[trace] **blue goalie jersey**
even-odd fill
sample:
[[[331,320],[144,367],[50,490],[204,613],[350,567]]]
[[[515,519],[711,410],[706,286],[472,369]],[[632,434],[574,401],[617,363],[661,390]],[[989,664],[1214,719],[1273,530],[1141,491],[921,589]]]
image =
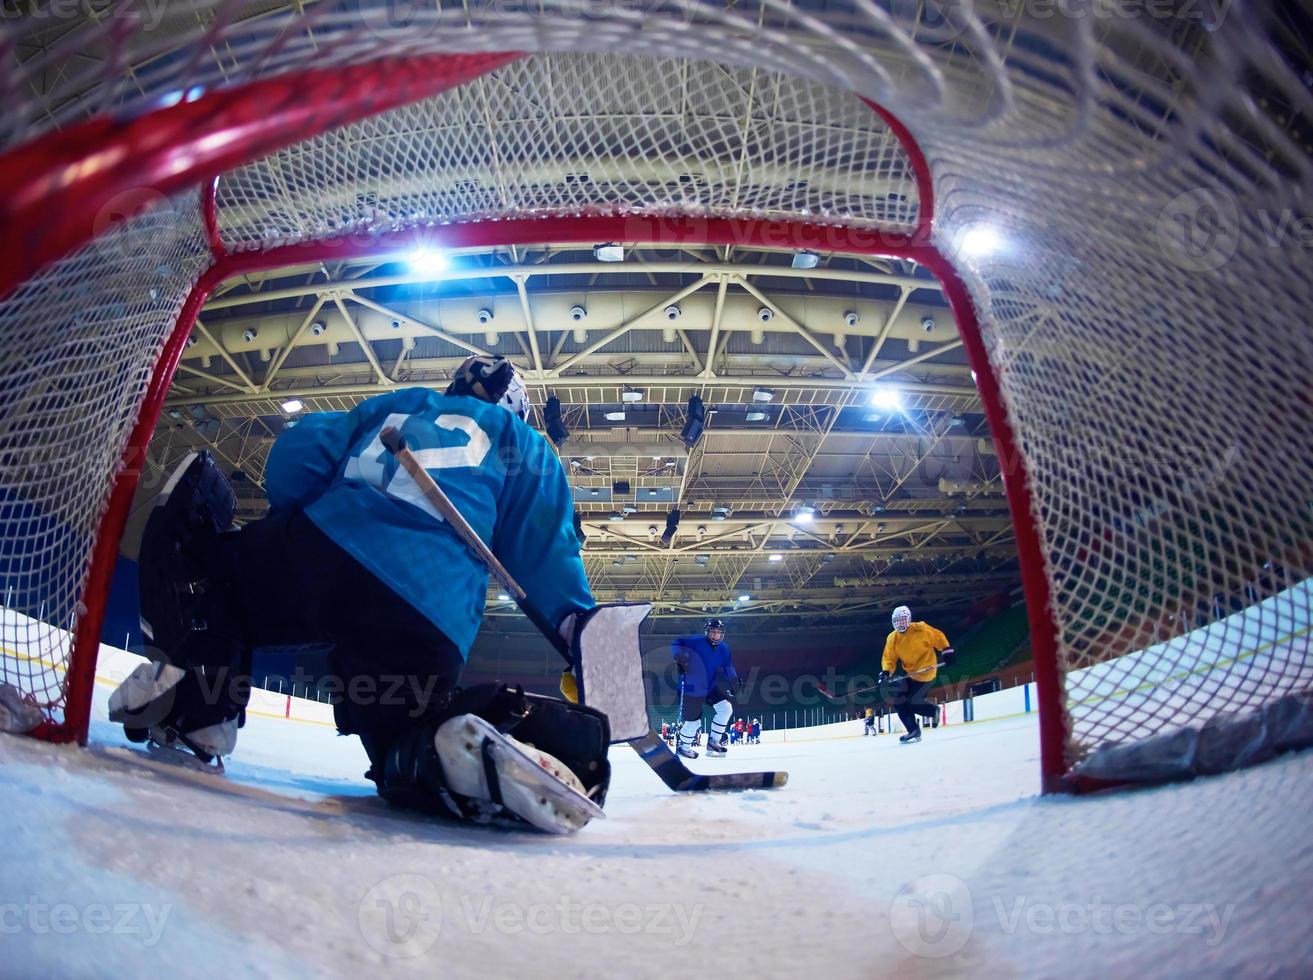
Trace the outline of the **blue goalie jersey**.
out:
[[[266,490],[274,512],[302,509],[328,537],[426,616],[467,655],[481,622],[487,589],[487,571],[381,442],[380,433],[389,426],[398,427],[415,456],[528,595],[530,604],[553,626],[569,613],[594,606],[572,524],[573,501],[563,468],[543,437],[508,411],[472,397],[443,395],[426,388],[410,388],[368,399],[348,413],[318,413],[305,416],[275,441],[266,468]]]

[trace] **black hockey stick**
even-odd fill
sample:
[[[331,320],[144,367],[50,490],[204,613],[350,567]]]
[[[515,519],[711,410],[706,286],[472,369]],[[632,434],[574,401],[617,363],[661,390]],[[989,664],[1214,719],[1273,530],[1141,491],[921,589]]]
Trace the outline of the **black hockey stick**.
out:
[[[443,516],[476,556],[507,589],[527,616],[571,668],[575,667],[567,641],[528,604],[526,593],[501,564],[451,501],[405,445],[403,438],[395,427],[387,427],[380,434],[380,439],[411,477],[424,495]],[[786,785],[788,772],[759,772],[755,773],[698,775],[688,769],[650,726],[646,734],[627,742],[670,789],[677,791],[696,791],[776,787]]]
[[[824,684],[818,681],[816,685],[818,691],[824,696],[835,703],[841,703],[848,699],[861,694],[877,691],[881,688],[880,684],[849,691],[842,695],[836,695],[829,691]],[[936,669],[943,669],[949,665],[945,662],[935,664]],[[902,675],[898,678],[891,678],[889,682],[898,682],[908,675]]]

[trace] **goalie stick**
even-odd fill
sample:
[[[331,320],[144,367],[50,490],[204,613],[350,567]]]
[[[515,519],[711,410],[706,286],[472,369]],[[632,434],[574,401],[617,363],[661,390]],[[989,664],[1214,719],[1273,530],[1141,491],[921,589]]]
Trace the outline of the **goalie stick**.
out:
[[[506,587],[524,613],[571,668],[575,666],[565,639],[529,605],[527,595],[406,446],[400,431],[390,425],[380,433],[380,439],[431,503],[499,582]],[[671,790],[678,792],[780,787],[787,783],[788,772],[778,771],[700,775],[689,770],[650,727],[645,734],[626,742]]]

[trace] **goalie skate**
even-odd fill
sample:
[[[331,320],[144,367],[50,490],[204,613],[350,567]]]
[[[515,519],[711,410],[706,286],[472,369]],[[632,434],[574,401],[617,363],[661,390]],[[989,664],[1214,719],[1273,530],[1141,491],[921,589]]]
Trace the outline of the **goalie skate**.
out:
[[[208,752],[205,748],[187,736],[165,726],[157,726],[150,729],[146,741],[146,748],[151,755],[171,764],[194,770],[218,775],[225,772],[222,756]]]
[[[439,727],[432,739],[450,790],[465,797],[489,801],[491,807],[500,807],[545,832],[558,834],[571,833],[580,829],[592,819],[604,816],[603,810],[585,794],[580,780],[562,763],[554,757],[499,731],[493,724],[473,714],[464,714],[448,720]]]

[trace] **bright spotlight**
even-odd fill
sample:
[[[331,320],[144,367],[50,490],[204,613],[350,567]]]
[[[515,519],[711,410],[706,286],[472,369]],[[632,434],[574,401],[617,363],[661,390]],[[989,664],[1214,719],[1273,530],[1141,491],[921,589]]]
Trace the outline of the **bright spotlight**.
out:
[[[292,398],[282,402],[280,407],[284,413],[291,415],[301,411],[304,408],[303,403],[300,399]]]
[[[447,255],[440,250],[427,246],[418,246],[409,253],[406,260],[407,264],[412,272],[419,275],[436,275],[445,271],[448,267],[449,263]]]
[[[750,602],[751,596],[747,594],[743,594],[738,597],[738,601],[742,603]]]
[[[999,232],[994,226],[986,224],[976,224],[968,227],[962,232],[959,241],[959,248],[964,255],[975,258],[984,257],[998,252],[1003,244],[1003,238]]]
[[[900,391],[896,388],[888,386],[882,386],[873,390],[870,397],[870,405],[888,410],[897,410],[902,408],[902,396]]]
[[[769,562],[783,562],[783,555],[777,553],[769,555]]]
[[[795,523],[810,523],[814,520],[815,514],[815,508],[808,506],[804,506],[797,509],[793,519]]]
[[[503,602],[510,601],[510,596],[506,593],[498,593],[498,600]]]

